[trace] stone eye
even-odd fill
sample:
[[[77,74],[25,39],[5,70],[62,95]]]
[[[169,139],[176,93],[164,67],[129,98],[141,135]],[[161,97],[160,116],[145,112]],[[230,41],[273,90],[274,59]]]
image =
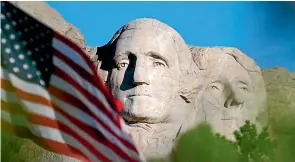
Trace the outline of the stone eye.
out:
[[[154,62],[154,64],[156,67],[161,66],[165,67],[165,64],[161,62]]]
[[[124,68],[128,66],[128,63],[124,62],[120,63],[117,64],[117,68],[121,69],[119,68]]]
[[[249,88],[247,84],[244,82],[241,81],[238,83],[238,87],[243,91],[248,92],[249,91],[248,87]]]
[[[210,89],[213,90],[221,90],[216,86],[210,86]]]
[[[215,81],[213,82],[208,86],[207,90],[211,91],[210,92],[218,94],[223,91],[224,85],[219,81]]]
[[[241,87],[242,90],[246,92],[248,92],[248,88],[244,87]]]

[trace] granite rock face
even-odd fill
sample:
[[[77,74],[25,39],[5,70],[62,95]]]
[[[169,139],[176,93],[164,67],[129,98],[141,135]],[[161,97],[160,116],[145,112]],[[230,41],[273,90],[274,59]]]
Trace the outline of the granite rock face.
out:
[[[89,59],[94,61],[95,60],[97,55],[96,56],[97,50],[97,48],[89,46],[85,46],[82,48],[84,51],[85,52],[88,54]]]

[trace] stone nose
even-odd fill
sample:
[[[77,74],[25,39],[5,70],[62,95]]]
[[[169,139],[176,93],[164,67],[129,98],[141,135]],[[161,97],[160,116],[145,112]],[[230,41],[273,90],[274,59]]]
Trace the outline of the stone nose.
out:
[[[228,108],[232,108],[237,107],[243,103],[243,102],[240,101],[240,100],[233,98],[229,98],[225,101],[224,106],[224,107]]]
[[[228,86],[227,88],[228,94],[224,104],[224,107],[229,108],[235,108],[242,104],[243,104],[243,102],[239,97],[238,91],[237,93],[232,86]]]
[[[138,65],[136,65],[134,71],[133,80],[133,84],[136,86],[145,84],[146,85],[150,85],[150,80],[149,75],[147,71],[147,67],[146,67],[142,64]]]

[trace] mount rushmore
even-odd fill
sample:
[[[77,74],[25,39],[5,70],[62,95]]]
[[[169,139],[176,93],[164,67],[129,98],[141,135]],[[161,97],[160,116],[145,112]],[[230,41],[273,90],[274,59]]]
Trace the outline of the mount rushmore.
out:
[[[86,52],[94,64],[98,73],[112,93],[117,98],[124,104],[122,115],[125,121],[125,130],[131,134],[141,154],[146,158],[163,157],[167,156],[173,148],[173,144],[182,133],[202,122],[206,122],[210,124],[215,132],[223,135],[230,140],[234,140],[233,133],[248,120],[260,126],[265,125],[269,119],[282,120],[289,115],[295,117],[295,74],[280,68],[261,69],[254,61],[240,50],[233,47],[201,47],[188,45],[178,32],[168,25],[155,19],[141,18],[128,22],[117,31],[106,45],[95,47],[86,46],[83,35],[75,27],[64,20],[58,13],[43,2],[12,2],[33,16],[56,30],[74,42]],[[30,161],[53,161],[76,161],[68,157],[60,156],[44,150],[27,140],[21,149],[20,154],[26,155]],[[277,111],[276,106],[267,106],[280,104],[282,109]],[[281,132],[279,130],[273,127],[273,131]],[[290,113],[282,113],[286,111]]]

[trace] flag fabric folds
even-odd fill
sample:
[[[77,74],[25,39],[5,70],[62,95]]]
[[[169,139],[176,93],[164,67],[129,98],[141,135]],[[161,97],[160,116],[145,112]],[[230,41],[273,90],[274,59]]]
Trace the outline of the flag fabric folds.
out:
[[[140,161],[138,153],[130,136],[124,132],[121,126],[122,120],[120,116],[120,112],[122,108],[121,104],[111,95],[95,71],[94,66],[81,49],[73,43],[56,32],[8,2],[1,1],[1,129],[14,135],[32,140],[42,147],[56,153],[73,157],[82,161],[101,161],[105,162],[110,161]]]

